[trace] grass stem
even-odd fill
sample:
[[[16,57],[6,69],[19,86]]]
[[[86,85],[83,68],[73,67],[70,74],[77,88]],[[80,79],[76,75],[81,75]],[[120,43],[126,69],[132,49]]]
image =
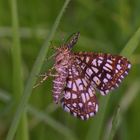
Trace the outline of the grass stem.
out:
[[[18,125],[22,115],[24,114],[22,113],[26,110],[29,98],[30,98],[32,90],[32,88],[36,80],[36,75],[39,74],[41,67],[42,66],[46,56],[46,54],[48,50],[49,43],[52,39],[60,22],[61,19],[67,6],[70,1],[71,0],[66,0],[64,3],[63,7],[61,8],[60,12],[57,17],[53,26],[52,29],[47,37],[47,38],[39,53],[39,54],[34,64],[30,75],[24,90],[23,95],[21,98],[19,105],[18,104],[17,109],[13,119],[12,123],[8,132],[6,140],[13,140],[15,134],[17,130]]]
[[[12,114],[15,111],[23,92],[23,84],[22,69],[21,52],[20,38],[19,31],[18,17],[17,2],[16,0],[11,0],[10,6],[11,6],[12,21],[13,37],[13,43],[12,52],[13,68],[13,86],[14,104],[14,108]],[[23,112],[23,116],[21,117],[20,124],[17,131],[16,139],[19,140],[28,140],[28,132],[27,119],[26,114],[27,113]],[[24,138],[23,136],[24,133]]]

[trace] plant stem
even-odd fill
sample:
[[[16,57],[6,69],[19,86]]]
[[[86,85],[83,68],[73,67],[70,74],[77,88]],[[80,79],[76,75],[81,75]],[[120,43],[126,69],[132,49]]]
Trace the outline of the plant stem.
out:
[[[22,70],[21,53],[20,41],[19,32],[18,16],[17,5],[17,1],[15,0],[11,0],[11,7],[12,21],[13,37],[13,44],[12,51],[13,67],[13,86],[14,100],[15,102],[13,111],[15,111],[21,97],[23,90],[23,85]],[[27,113],[23,112],[23,115],[20,122],[19,128],[17,132],[16,139],[19,140],[28,140],[28,132],[27,121],[26,114]],[[24,133],[24,138],[23,136]]]

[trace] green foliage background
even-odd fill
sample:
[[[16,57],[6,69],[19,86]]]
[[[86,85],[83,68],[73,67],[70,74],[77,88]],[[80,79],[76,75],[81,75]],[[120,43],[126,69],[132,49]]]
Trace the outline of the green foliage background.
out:
[[[127,140],[140,139],[140,110],[139,112],[140,104],[140,46],[139,42],[140,38],[140,0],[85,0],[65,0],[29,0],[31,1],[23,0],[8,0],[10,1],[2,0],[0,2],[0,140],[10,140],[14,139],[19,140],[53,140],[57,139],[80,140]],[[87,51],[102,52],[114,54],[121,54],[128,57],[132,64],[132,68],[128,76],[123,82],[120,87],[107,96],[103,97],[97,92],[97,94],[99,101],[99,111],[95,117],[85,121],[74,118],[67,113],[63,111],[61,107],[54,105],[52,98],[52,79],[48,79],[44,84],[30,92],[34,83],[37,78],[36,74],[46,72],[53,64],[53,60],[44,60],[45,54],[47,58],[54,53],[51,48],[47,48],[52,44],[59,47],[72,33],[80,31],[81,35],[77,44],[73,49],[73,51]],[[62,12],[63,16],[56,19],[65,2],[69,2],[64,12]],[[44,46],[44,54],[39,52]],[[59,22],[59,18],[61,18],[60,24]]]

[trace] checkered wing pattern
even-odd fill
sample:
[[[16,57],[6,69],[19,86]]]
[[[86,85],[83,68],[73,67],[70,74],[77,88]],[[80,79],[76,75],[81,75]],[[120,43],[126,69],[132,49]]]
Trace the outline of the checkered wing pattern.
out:
[[[121,82],[128,73],[129,70],[131,66],[130,62],[125,58],[121,56],[108,54],[96,53],[75,53],[77,65],[79,65],[81,68],[83,75],[90,81],[92,86],[99,90],[102,95],[105,95],[115,88],[118,87]]]
[[[110,91],[119,86],[119,85],[127,74],[131,66],[130,62],[125,58],[121,56],[108,54],[97,53],[89,52],[73,53],[71,49],[72,49],[77,42],[80,34],[78,31],[77,33],[73,34],[66,44],[61,45],[61,47],[56,49],[55,59],[55,63],[54,65],[48,74],[45,74],[45,77],[41,80],[39,84],[35,85],[35,87],[39,85],[44,82],[47,78],[49,76],[55,77],[53,81],[54,85],[53,86],[53,95],[55,103],[57,103],[60,101],[65,111],[66,111],[72,114],[73,116],[81,118],[83,120],[85,120],[95,115],[98,110],[98,105],[95,93],[95,89],[99,90],[99,92],[103,95],[107,95]],[[54,69],[55,69],[55,74],[52,73]]]
[[[95,115],[98,110],[98,105],[96,97],[94,88],[91,85],[90,81],[86,78],[85,77],[82,72],[80,66],[79,68],[77,64],[73,65],[68,69],[68,76],[65,89],[64,90],[64,95],[62,99],[61,98],[61,103],[65,111],[70,112],[73,116],[78,117],[83,120],[86,120],[91,117]]]

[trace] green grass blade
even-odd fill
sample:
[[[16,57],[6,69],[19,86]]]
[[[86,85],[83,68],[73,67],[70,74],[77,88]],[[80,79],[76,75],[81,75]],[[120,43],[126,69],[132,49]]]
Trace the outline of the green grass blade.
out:
[[[45,113],[38,110],[34,107],[30,105],[28,105],[27,110],[29,113],[29,114],[33,115],[33,117],[38,119],[39,122],[42,121],[46,123],[46,124],[50,126],[55,130],[66,137],[69,140],[74,140],[78,139],[76,137],[71,130],[71,129],[68,128],[60,123],[56,121],[47,114],[49,113]],[[7,104],[11,101],[11,97],[10,94],[5,91],[1,90],[0,91],[0,101],[2,101]],[[24,134],[23,135],[24,137]]]
[[[59,14],[58,15],[54,24],[51,31],[50,32],[45,42],[40,51],[36,61],[33,67],[30,75],[28,80],[24,91],[23,96],[21,99],[19,106],[18,105],[17,110],[13,119],[12,123],[8,132],[8,134],[6,140],[12,140],[14,137],[18,125],[22,114],[25,110],[27,106],[28,101],[32,91],[32,88],[34,84],[36,79],[36,75],[38,74],[40,70],[44,60],[45,60],[46,54],[48,50],[49,43],[52,39],[60,22],[60,18],[61,19],[64,12],[67,6],[70,1],[71,0],[66,0]]]
[[[122,115],[126,110],[131,103],[133,101],[137,94],[139,89],[139,83],[137,80],[136,83],[135,81],[131,87],[133,87],[129,89],[126,95],[126,96],[123,97],[120,103],[121,111],[119,117],[115,116],[113,117],[120,120],[118,121],[121,122],[121,119]],[[139,43],[140,39],[140,26],[137,31],[135,33],[131,38],[129,41],[125,46],[121,53],[121,55],[125,56],[129,58],[133,53],[137,47]],[[113,124],[110,134],[109,140],[112,140],[115,134],[120,123],[116,124]]]
[[[113,117],[114,118],[112,122],[112,126],[109,136],[109,138],[107,139],[112,140],[113,140],[116,132],[121,123],[123,115],[127,110],[137,96],[140,90],[140,86],[138,85],[140,85],[140,81],[138,80],[134,81],[133,83],[126,92],[125,95],[121,100],[119,104],[121,108],[121,111],[119,107],[116,111],[116,112]]]
[[[22,69],[21,52],[19,32],[18,17],[17,5],[17,1],[15,0],[11,0],[10,6],[11,6],[12,21],[13,37],[13,45],[12,50],[13,66],[13,87],[14,103],[14,107],[12,112],[16,110],[17,104],[19,104],[19,101],[23,92],[23,86]],[[28,140],[28,134],[27,119],[26,114],[27,113],[23,112],[23,115],[20,121],[20,125],[19,125],[16,137],[17,140]]]
[[[140,41],[140,27],[139,27],[132,37],[130,39],[126,45],[125,46],[121,53],[121,55],[123,55],[127,57],[130,57],[137,47]]]
[[[101,110],[100,110],[99,114],[100,113],[97,119],[98,120],[93,120],[93,123],[92,121],[91,126],[87,134],[87,135],[86,139],[88,140],[92,140],[93,138],[93,132],[95,132],[94,135],[94,140],[99,140],[101,136],[103,129],[102,129],[103,127],[105,116],[106,109],[108,105],[110,99],[110,95],[107,95],[104,99],[102,96],[100,102],[99,100]],[[138,29],[135,33],[130,39],[123,49],[121,53],[121,55],[126,56],[129,58],[133,53],[137,47],[140,39],[140,28],[138,28]]]
[[[133,81],[133,83],[126,92],[126,93],[121,100],[120,103],[119,102],[122,112],[125,112],[131,104],[132,102],[136,97],[139,92],[140,88],[140,80],[135,80],[137,81]]]
[[[42,112],[37,110],[31,106],[29,106],[28,109],[29,113],[30,113],[36,117],[40,120],[45,122],[45,123],[49,125],[55,130],[66,137],[68,140],[76,140],[75,136],[74,135],[70,129],[69,129],[65,126],[56,121],[50,117],[48,116],[50,115],[45,114]]]
[[[121,120],[120,117],[120,107],[118,107],[115,111],[115,112],[113,116],[112,123],[112,127],[110,133],[109,140],[113,140],[115,134]]]
[[[94,140],[99,140],[100,138],[101,132],[103,131],[102,127],[103,129],[103,126],[105,115],[106,110],[108,101],[109,100],[109,96],[107,96],[106,99],[103,97],[101,97],[99,101],[100,105],[99,111],[95,117],[92,121],[90,125],[90,127],[86,137],[86,140],[92,140],[94,136]]]

